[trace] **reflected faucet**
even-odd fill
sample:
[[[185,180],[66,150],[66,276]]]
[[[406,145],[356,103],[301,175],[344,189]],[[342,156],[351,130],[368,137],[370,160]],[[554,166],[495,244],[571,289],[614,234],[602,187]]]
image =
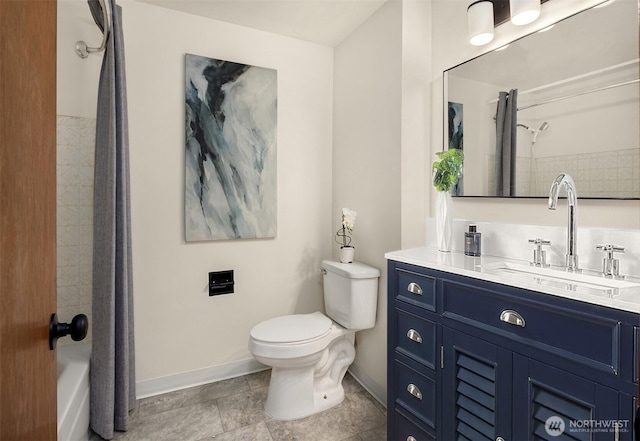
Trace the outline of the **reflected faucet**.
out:
[[[578,265],[577,244],[577,193],[575,184],[571,176],[562,172],[556,177],[551,186],[549,194],[548,207],[551,211],[556,209],[560,188],[564,183],[567,193],[568,213],[567,234],[566,263],[566,270],[570,272],[581,272]]]

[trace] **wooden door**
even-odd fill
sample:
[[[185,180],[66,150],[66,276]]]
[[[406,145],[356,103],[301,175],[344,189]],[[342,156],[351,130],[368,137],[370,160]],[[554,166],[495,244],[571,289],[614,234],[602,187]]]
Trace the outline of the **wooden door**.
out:
[[[56,400],[56,354],[48,347],[48,329],[50,316],[56,308],[56,0],[0,0],[0,440],[55,440],[57,431]]]

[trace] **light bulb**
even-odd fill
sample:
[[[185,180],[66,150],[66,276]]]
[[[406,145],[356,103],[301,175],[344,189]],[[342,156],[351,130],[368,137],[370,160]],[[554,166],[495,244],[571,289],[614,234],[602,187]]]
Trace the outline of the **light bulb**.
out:
[[[534,22],[540,15],[540,0],[510,0],[510,10],[511,22],[515,25],[522,26]]]
[[[479,46],[489,43],[494,38],[494,29],[493,2],[486,0],[481,0],[473,3],[469,6],[467,11],[468,25],[469,40],[472,45]]]

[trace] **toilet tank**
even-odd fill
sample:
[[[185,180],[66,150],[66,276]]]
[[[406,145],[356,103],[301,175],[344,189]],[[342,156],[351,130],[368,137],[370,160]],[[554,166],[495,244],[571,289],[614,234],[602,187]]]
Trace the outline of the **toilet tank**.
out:
[[[322,263],[323,274],[325,309],[328,316],[345,328],[359,330],[371,328],[375,326],[378,292],[378,281],[380,274],[378,269],[359,262],[342,263],[325,259]]]

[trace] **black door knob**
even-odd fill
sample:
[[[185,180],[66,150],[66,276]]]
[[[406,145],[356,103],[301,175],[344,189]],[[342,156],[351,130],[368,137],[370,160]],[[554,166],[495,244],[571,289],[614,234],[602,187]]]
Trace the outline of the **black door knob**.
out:
[[[85,314],[79,314],[74,317],[70,323],[59,323],[58,321],[57,314],[53,313],[51,317],[49,329],[49,346],[51,350],[55,349],[57,341],[57,339],[71,334],[71,338],[75,341],[83,340],[86,337],[88,329],[88,320]]]

